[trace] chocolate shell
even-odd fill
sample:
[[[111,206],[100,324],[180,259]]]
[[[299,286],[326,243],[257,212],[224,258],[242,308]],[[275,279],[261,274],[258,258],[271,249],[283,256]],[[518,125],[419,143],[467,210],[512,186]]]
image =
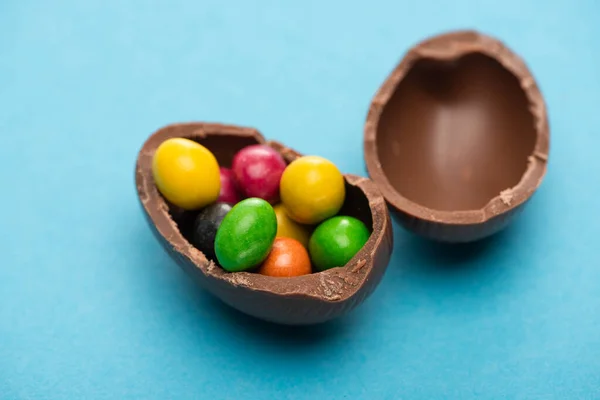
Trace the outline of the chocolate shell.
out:
[[[373,98],[365,124],[364,149],[368,173],[378,186],[392,209],[394,217],[407,229],[430,239],[449,242],[469,242],[489,236],[507,226],[523,208],[541,183],[546,171],[549,148],[549,128],[545,103],[533,77],[522,60],[498,40],[473,31],[459,31],[429,38],[410,49]]]
[[[346,314],[364,301],[374,290],[380,281],[390,260],[393,239],[390,217],[383,197],[374,183],[369,179],[352,175],[344,175],[346,183],[346,200],[340,214],[357,217],[373,230],[368,242],[345,266],[303,276],[288,278],[271,277],[249,272],[230,273],[223,270],[192,245],[188,239],[190,222],[194,217],[193,213],[181,211],[169,205],[159,193],[154,183],[151,168],[154,152],[163,141],[170,138],[181,137],[197,141],[213,152],[221,166],[229,167],[235,153],[246,146],[258,143],[269,145],[278,151],[288,163],[299,157],[298,153],[276,142],[266,141],[256,129],[216,124],[188,123],[167,126],[157,131],[146,141],[138,155],[135,175],[138,196],[149,226],[160,243],[175,261],[203,288],[234,308],[258,318],[276,323],[292,325],[303,325],[321,323]]]

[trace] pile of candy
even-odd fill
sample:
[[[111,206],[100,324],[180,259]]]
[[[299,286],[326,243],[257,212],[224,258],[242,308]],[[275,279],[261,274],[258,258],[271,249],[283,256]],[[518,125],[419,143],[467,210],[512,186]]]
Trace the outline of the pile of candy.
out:
[[[186,210],[197,210],[192,237],[193,244],[209,258],[213,259],[228,272],[253,271],[270,276],[287,277],[303,275],[345,265],[367,242],[370,232],[361,221],[353,217],[337,215],[345,201],[345,181],[335,164],[319,156],[300,157],[288,165],[278,152],[266,145],[251,145],[240,150],[234,157],[231,168],[220,167],[215,157],[207,148],[189,139],[176,138],[167,140],[160,145],[153,158],[153,176],[158,190],[172,204]]]

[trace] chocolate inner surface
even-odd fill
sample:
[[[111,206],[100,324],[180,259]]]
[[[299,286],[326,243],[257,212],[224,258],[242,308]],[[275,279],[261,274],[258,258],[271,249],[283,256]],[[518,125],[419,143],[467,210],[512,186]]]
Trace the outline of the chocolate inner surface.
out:
[[[536,139],[536,129],[527,98],[516,77],[495,60],[482,54],[472,53],[451,61],[424,59],[417,61],[401,81],[383,111],[377,129],[377,152],[383,169],[391,185],[405,198],[431,209],[447,211],[480,209],[501,192],[517,185],[526,170],[529,156],[533,153]]]
[[[220,166],[229,168],[236,153],[243,148],[258,143],[253,138],[230,135],[211,135],[209,136],[200,138],[194,137],[188,137],[209,149],[215,156]],[[360,220],[366,225],[371,233],[373,230],[373,221],[368,199],[360,188],[351,185],[345,182],[346,196],[344,204],[338,215],[352,216]],[[176,223],[183,236],[192,244],[192,231],[194,221],[199,211],[185,211],[170,205],[170,215]],[[292,160],[285,160],[289,163]],[[217,264],[217,260],[212,260]]]

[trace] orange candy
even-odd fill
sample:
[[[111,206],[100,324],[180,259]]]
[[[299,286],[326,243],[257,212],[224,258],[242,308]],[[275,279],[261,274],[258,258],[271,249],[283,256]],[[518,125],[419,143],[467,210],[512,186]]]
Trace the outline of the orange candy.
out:
[[[307,251],[303,245],[295,239],[283,237],[278,237],[275,240],[270,253],[258,270],[258,273],[269,276],[278,277],[291,277],[305,275],[311,273],[311,262]]]

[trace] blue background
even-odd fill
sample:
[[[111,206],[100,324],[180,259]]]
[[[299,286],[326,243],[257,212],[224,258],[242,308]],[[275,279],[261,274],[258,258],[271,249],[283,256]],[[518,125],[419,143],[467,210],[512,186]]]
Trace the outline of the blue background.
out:
[[[584,399],[600,398],[600,258],[597,247],[599,233],[600,149],[600,5],[592,0],[414,1],[131,1],[109,0],[64,1],[2,0],[0,12],[0,399],[242,399],[396,399]],[[552,145],[548,177],[524,214],[509,230],[482,244],[449,248],[422,241],[395,227],[395,249],[387,274],[376,293],[350,316],[324,326],[307,329],[278,328],[238,314],[199,290],[160,249],[145,224],[134,193],[133,168],[137,151],[148,135],[167,123],[196,120],[251,125],[301,151],[330,157],[343,171],[365,175],[362,148],[363,124],[371,97],[407,48],[424,37],[454,28],[476,28],[502,39],[527,61],[547,99],[550,114]]]

